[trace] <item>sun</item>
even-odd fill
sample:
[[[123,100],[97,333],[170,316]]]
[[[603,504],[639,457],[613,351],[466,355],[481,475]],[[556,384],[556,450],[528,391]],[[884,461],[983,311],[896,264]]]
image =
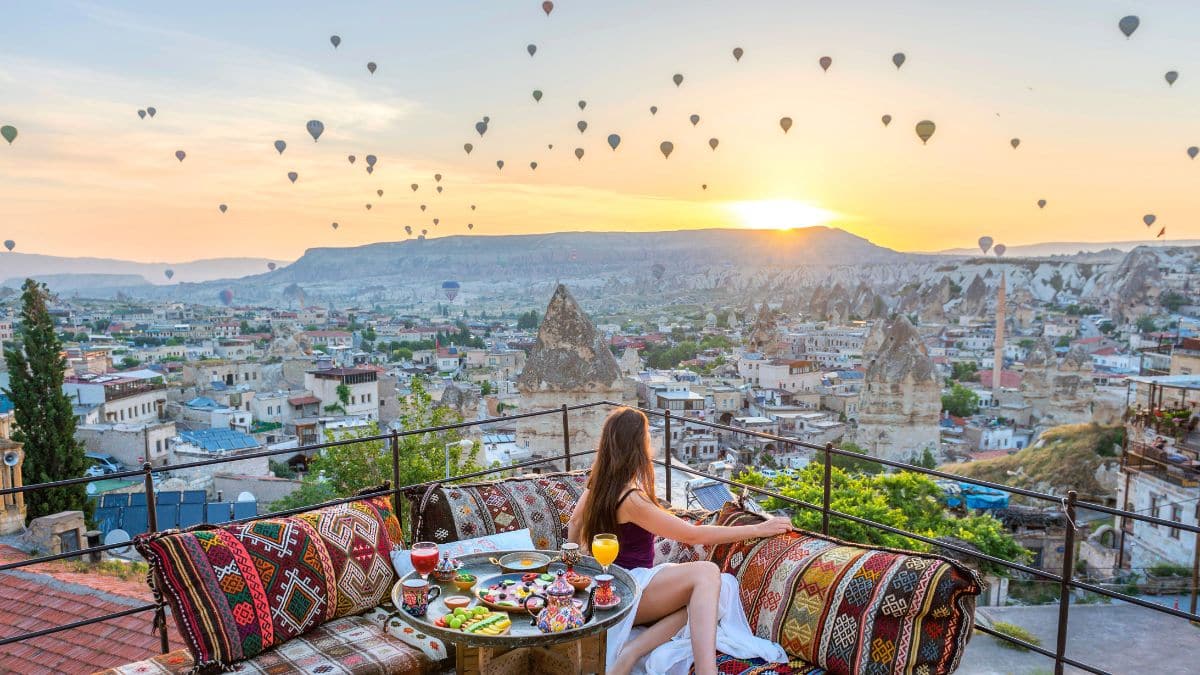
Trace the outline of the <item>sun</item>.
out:
[[[836,213],[799,201],[787,199],[773,199],[771,200],[750,200],[729,203],[727,207],[738,219],[743,227],[749,229],[766,229],[783,230],[821,225],[835,219]]]

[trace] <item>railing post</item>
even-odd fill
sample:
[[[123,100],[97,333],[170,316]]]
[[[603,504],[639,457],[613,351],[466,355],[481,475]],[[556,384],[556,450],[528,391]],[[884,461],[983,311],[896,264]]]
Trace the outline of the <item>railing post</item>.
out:
[[[672,462],[671,439],[671,411],[666,409],[664,419],[664,440],[665,462],[665,489],[666,499],[668,503],[672,503]]]
[[[568,407],[565,403],[561,405],[562,419],[563,440],[564,462],[565,471],[572,471],[570,441],[569,418],[568,411]]]
[[[1061,675],[1064,670],[1064,658],[1066,649],[1071,583],[1073,577],[1075,533],[1076,525],[1076,507],[1077,493],[1073,490],[1069,490],[1063,503],[1067,520],[1067,527],[1064,537],[1064,546],[1063,561],[1060,588],[1059,611],[1055,663],[1055,675]]]
[[[832,443],[827,443],[824,452],[824,466],[823,489],[822,514],[822,534],[829,535],[829,519],[831,496],[831,471]]]
[[[401,517],[400,475],[399,466],[399,451],[397,430],[392,429],[389,444],[392,457],[392,491],[393,511],[399,520]]]
[[[153,533],[158,532],[158,525],[156,507],[156,501],[153,482],[151,462],[144,462],[142,467],[147,508],[148,526],[149,532]],[[161,652],[165,654],[170,651],[168,634],[166,624],[164,605],[160,603],[155,610],[152,626],[159,631]]]

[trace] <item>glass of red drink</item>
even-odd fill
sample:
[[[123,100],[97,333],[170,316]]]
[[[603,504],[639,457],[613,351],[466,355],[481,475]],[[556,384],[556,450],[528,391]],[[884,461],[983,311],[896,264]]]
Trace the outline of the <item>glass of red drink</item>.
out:
[[[428,579],[429,574],[433,572],[437,565],[439,558],[439,552],[436,544],[432,542],[418,542],[413,545],[410,555],[412,564],[415,570],[421,575],[422,579]]]

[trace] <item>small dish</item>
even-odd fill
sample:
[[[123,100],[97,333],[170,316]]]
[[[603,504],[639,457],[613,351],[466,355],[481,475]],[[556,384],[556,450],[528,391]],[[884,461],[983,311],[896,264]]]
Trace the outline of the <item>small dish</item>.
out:
[[[568,576],[566,580],[570,585],[574,587],[576,591],[585,591],[592,585],[592,578],[585,575]]]
[[[465,592],[469,592],[474,586],[477,580],[476,576],[466,573],[459,572],[452,580],[455,587],[459,590]]]
[[[536,552],[519,552],[505,554],[499,558],[489,558],[490,562],[500,567],[506,573],[524,573],[533,572],[544,573],[551,561],[550,557],[544,554]]]
[[[466,608],[471,602],[471,597],[460,595],[453,595],[445,598],[443,602],[446,607],[452,611],[457,608]]]

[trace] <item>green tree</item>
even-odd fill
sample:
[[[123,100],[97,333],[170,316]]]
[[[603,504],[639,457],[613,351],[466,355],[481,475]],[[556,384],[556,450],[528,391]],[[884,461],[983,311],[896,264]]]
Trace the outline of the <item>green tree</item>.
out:
[[[136,368],[142,364],[141,360],[131,355],[123,357],[119,364],[119,368],[124,370]]]
[[[492,394],[493,390],[490,382],[485,380],[480,385],[480,392],[482,396],[486,396]]]
[[[46,302],[49,291],[46,286],[27,278],[23,286],[20,326],[13,341],[5,346],[4,355],[10,375],[10,388],[4,392],[13,401],[16,426],[13,439],[25,445],[24,480],[29,485],[80,477],[87,467],[83,446],[75,439],[76,421],[70,400],[62,390],[66,365]],[[27,513],[30,519],[68,510],[81,510],[90,520],[92,507],[83,484],[26,492]]]
[[[243,319],[239,325],[239,335],[247,335],[252,332],[250,324],[247,320]]]
[[[1157,330],[1157,325],[1155,319],[1150,316],[1142,316],[1136,320],[1135,325],[1139,333],[1150,333]]]
[[[979,381],[978,368],[976,362],[956,362],[952,364],[952,370],[951,379],[960,382],[975,382]]]
[[[979,396],[974,392],[956,381],[948,393],[942,396],[942,406],[944,410],[955,416],[962,417],[968,417],[979,411]]]
[[[522,314],[518,317],[517,328],[524,330],[533,330],[537,328],[539,316],[537,310],[530,310],[530,311]]]
[[[309,462],[309,471],[300,489],[271,505],[271,511],[306,506],[331,499],[350,496],[357,492],[392,480],[392,460],[388,439],[359,442],[325,449]],[[478,461],[481,448],[477,441],[468,448],[458,445],[464,438],[462,431],[454,430],[399,436],[400,486],[445,478],[448,449],[451,476],[482,470]],[[401,399],[398,421],[401,433],[461,422],[463,418],[450,408],[438,406],[419,380],[414,379],[409,397]],[[336,432],[327,432],[327,441],[343,441],[378,435],[380,431],[374,423],[367,427]]]

